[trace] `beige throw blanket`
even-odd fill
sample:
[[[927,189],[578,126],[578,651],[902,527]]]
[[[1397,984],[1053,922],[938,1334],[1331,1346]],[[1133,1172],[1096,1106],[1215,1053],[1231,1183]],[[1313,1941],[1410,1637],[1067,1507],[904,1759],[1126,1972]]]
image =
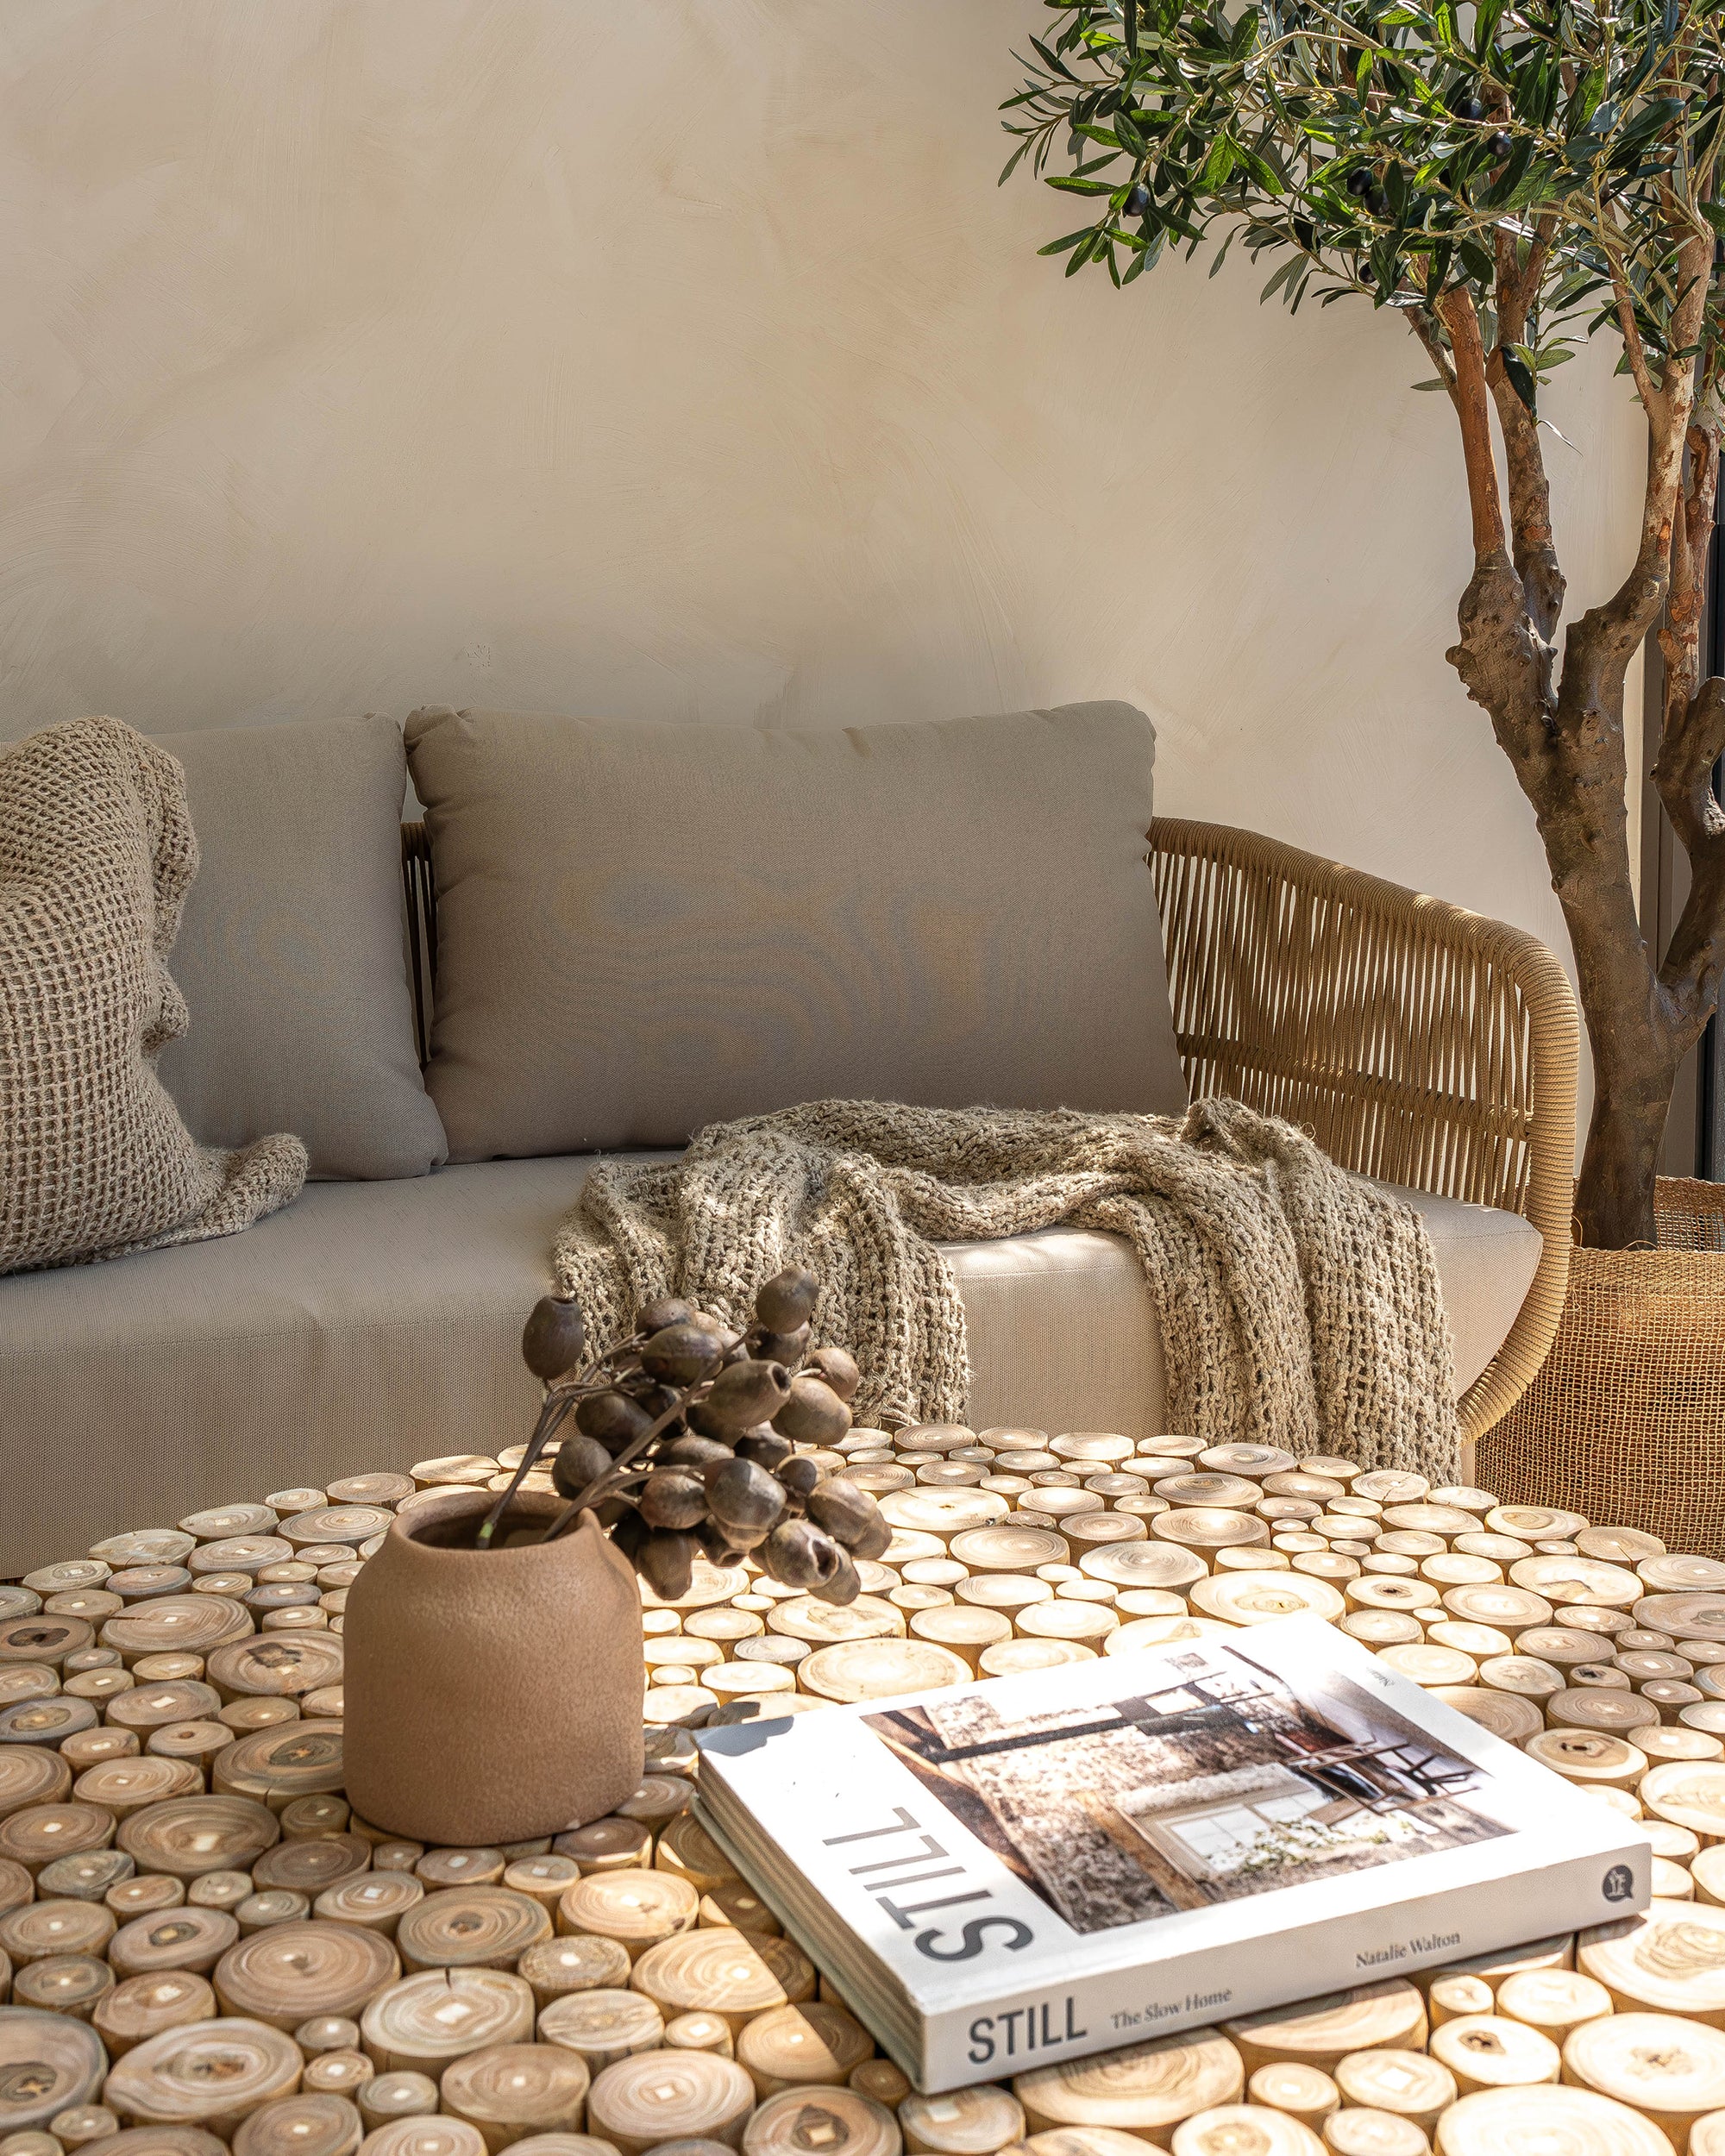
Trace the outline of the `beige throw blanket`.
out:
[[[938,1242],[994,1239],[1065,1223],[1123,1235],[1139,1256],[1160,1323],[1167,1373],[1167,1426],[1209,1443],[1257,1441],[1453,1481],[1458,1453],[1449,1338],[1429,1241],[1414,1211],[1338,1168],[1302,1132],[1236,1102],[1196,1103],[1182,1119],[824,1101],[706,1129],[677,1162],[651,1167],[601,1161],[555,1245],[555,1273],[582,1300],[596,1341],[622,1337],[640,1302],[670,1292],[741,1322],[757,1282],[790,1262],[806,1265],[824,1284],[816,1338],[850,1347],[865,1375],[855,1409],[861,1422],[963,1421],[969,1377],[963,1305]]]

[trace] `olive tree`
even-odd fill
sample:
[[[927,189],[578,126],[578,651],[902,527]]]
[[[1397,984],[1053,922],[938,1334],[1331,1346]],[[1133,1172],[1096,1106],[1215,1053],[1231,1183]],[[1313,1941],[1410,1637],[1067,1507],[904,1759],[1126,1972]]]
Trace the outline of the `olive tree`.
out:
[[[1725,956],[1725,821],[1711,776],[1725,744],[1725,680],[1703,677],[1700,630],[1722,431],[1718,179],[1725,91],[1725,5],[1716,0],[1049,0],[1042,34],[1029,37],[1022,85],[1002,108],[1017,143],[1000,179],[1022,164],[1093,215],[1040,251],[1128,285],[1178,248],[1274,264],[1262,295],[1290,307],[1358,298],[1399,316],[1430,362],[1420,384],[1452,407],[1471,521],[1473,561],[1448,660],[1490,722],[1534,812],[1572,943],[1596,1087],[1577,1205],[1582,1240],[1610,1248],[1654,1240],[1653,1181],[1676,1074],[1717,1004]],[[1565,588],[1552,519],[1540,390],[1586,336],[1608,335],[1647,423],[1649,452],[1634,566],[1617,590],[1560,629]],[[1628,830],[1623,700],[1628,667],[1656,627],[1665,665],[1655,784],[1692,871],[1689,896],[1665,952],[1650,950],[1638,921]]]

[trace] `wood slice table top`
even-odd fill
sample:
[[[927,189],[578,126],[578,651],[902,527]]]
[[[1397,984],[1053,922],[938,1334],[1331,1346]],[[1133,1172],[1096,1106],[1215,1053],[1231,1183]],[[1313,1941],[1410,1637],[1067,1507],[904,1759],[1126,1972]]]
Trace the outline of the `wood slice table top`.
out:
[[[675,2140],[687,2155],[993,2156],[1030,2140],[1032,2156],[1496,2156],[1518,2148],[1725,2156],[1725,1562],[1670,1550],[1634,1527],[1261,1447],[1005,1429],[975,1436],[957,1426],[857,1435],[894,1537],[843,1608],[702,1561],[684,1597],[641,1596],[650,1661],[648,1778],[618,1814],[508,1851],[422,1848],[351,1819],[342,1789],[343,1598],[398,1506],[499,1482],[517,1456],[457,1455],[209,1505],[173,1524],[124,1531],[0,1591],[0,2138],[19,2156],[643,2156]],[[1584,1935],[1182,2033],[939,2096],[919,2096],[748,1887],[689,1813],[690,1727],[867,1700],[1240,1631],[1293,1614],[1318,1615],[1554,1772],[1642,1819],[1659,1868],[1653,1909]]]

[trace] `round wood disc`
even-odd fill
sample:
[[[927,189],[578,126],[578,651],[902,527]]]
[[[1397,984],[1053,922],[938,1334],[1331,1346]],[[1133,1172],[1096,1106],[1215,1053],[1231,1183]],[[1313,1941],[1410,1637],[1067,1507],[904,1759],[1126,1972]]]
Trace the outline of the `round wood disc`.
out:
[[[1634,1568],[1645,1584],[1656,1593],[1725,1589],[1725,1562],[1697,1555],[1662,1553],[1655,1557],[1637,1560]]]
[[[204,1657],[231,1639],[246,1637],[254,1630],[252,1617],[241,1602],[223,1595],[195,1592],[165,1597],[137,1606],[108,1620],[100,1631],[101,1644],[116,1650],[128,1668],[141,1658],[172,1651]]]
[[[205,1580],[214,1576],[242,1575],[252,1580],[265,1568],[292,1558],[294,1547],[280,1537],[273,1534],[239,1536],[204,1545],[187,1559],[187,1569],[191,1574]]]
[[[188,1906],[134,1919],[116,1934],[109,1948],[109,1958],[118,1977],[129,1979],[180,1969],[204,1976],[239,1940],[239,1926],[231,1914],[212,1908]]]
[[[1028,1575],[988,1573],[974,1575],[958,1583],[954,1591],[956,1604],[1003,1614],[1009,1618],[1033,1604],[1053,1599],[1052,1583]]]
[[[45,2129],[58,2112],[95,2102],[101,2090],[106,2062],[102,2043],[93,2029],[72,2015],[21,2008],[0,2008],[0,2134]]]
[[[1505,1741],[1520,1746],[1543,1727],[1543,1718],[1539,1703],[1510,1693],[1477,1686],[1434,1686],[1432,1695]]]
[[[1574,1727],[1632,1739],[1637,1728],[1660,1722],[1659,1707],[1627,1690],[1569,1688],[1556,1694],[1545,1702],[1545,1717],[1552,1727]]]
[[[1576,1951],[1577,1967],[1606,1986],[1620,2012],[1647,2011],[1677,2015],[1717,2027],[1725,2026],[1725,1910],[1700,1902],[1654,1901],[1646,1913],[1581,1934]]]
[[[796,1680],[804,1691],[842,1703],[885,1698],[964,1683],[973,1675],[968,1663],[947,1648],[919,1639],[869,1639],[844,1642],[817,1650],[796,1666]],[[1053,1605],[1038,1604],[1038,1612]]]
[[[340,1884],[320,1892],[313,1904],[313,1917],[325,1921],[359,1926],[392,1939],[403,1915],[424,1899],[424,1883],[409,1873],[370,1871],[347,1878]]]
[[[1025,2115],[1016,2098],[997,2085],[958,2090],[931,2096],[913,2094],[899,2106],[899,2122],[913,2156],[992,2156],[992,2153],[1022,2140],[1026,2128]]]
[[[1196,1554],[1207,1554],[1220,1549],[1269,1543],[1269,1524],[1251,1514],[1216,1507],[1178,1507],[1155,1518],[1149,1523],[1151,1536]]]
[[[1123,1589],[1177,1590],[1187,1587],[1207,1575],[1204,1559],[1172,1543],[1149,1540],[1084,1552],[1079,1568],[1084,1575]]]
[[[1351,2052],[1381,2046],[1422,2049],[1427,2032],[1426,2006],[1417,1989],[1404,1979],[1395,1978],[1247,2016],[1223,2026],[1251,2070],[1277,2059],[1295,2059],[1328,2070]]]
[[[403,1967],[411,1972],[430,1969],[459,1967],[511,1968],[528,1947],[552,1936],[552,1917],[546,1908],[533,1898],[502,1886],[480,1885],[436,1891],[402,1914],[394,1934]]]
[[[1148,1530],[1145,1518],[1120,1509],[1063,1520],[1063,1527],[1073,1557],[1082,1562],[1082,1556],[1145,1539]]]
[[[392,1507],[413,1494],[416,1485],[411,1476],[379,1471],[342,1478],[330,1483],[324,1495],[331,1506]],[[513,1464],[499,1461],[499,1465]]]
[[[135,1684],[108,1702],[107,1719],[110,1725],[135,1730],[141,1737],[160,1727],[214,1715],[223,1702],[213,1687],[198,1680],[185,1679]]]
[[[640,2053],[656,2053],[663,2042],[663,2018],[656,2004],[642,1994],[628,1989],[599,1987],[566,1993],[545,2007],[539,2018],[539,2039],[578,2053],[593,2074],[618,2061]]]
[[[530,2132],[577,2132],[582,2125],[590,2080],[589,2070],[579,2053],[544,2042],[490,2046],[465,2055],[446,2069],[442,2083],[441,2106],[444,2114],[465,2120],[479,2128],[490,2151],[497,2152]]]
[[[288,2033],[317,2014],[356,2018],[368,2002],[398,1977],[401,1965],[389,1940],[362,1927],[313,1920],[279,1923],[243,1940],[224,1954],[215,1968],[212,1981],[223,2013],[256,2021]]]
[[[367,1505],[327,1505],[292,1516],[280,1523],[280,1535],[295,1546],[329,1545],[357,1545],[388,1531],[394,1520],[393,1513],[380,1507]]]
[[[1353,2052],[1337,2062],[1333,2078],[1346,2104],[1379,2110],[1412,2120],[1429,2132],[1440,2114],[1455,2100],[1458,2090],[1452,2073],[1439,2059],[1417,2051],[1381,2046]]]
[[[1198,2028],[1083,2059],[1020,2073],[1012,2085],[1033,2133],[1060,2128],[1113,2128],[1149,2139],[1195,2112],[1239,2100],[1245,2075],[1239,2051],[1226,2034],[1215,2028]]]
[[[1169,2146],[1174,2156],[1234,2156],[1237,2151],[1250,2150],[1253,2156],[1323,2156],[1325,2145],[1307,2124],[1264,2107],[1245,2103],[1210,2108],[1176,2126]]]
[[[297,1796],[336,1791],[344,1786],[342,1727],[335,1722],[300,1720],[241,1737],[217,1757],[211,1768],[211,1786],[221,1794],[258,1800],[277,1811]]]
[[[169,2030],[137,2045],[115,2066],[104,2088],[104,2101],[128,2124],[192,2124],[229,2139],[251,2110],[297,2088],[303,2061],[298,2048],[285,2034],[255,2021],[241,2019],[195,2024]]]
[[[763,2098],[787,2086],[844,2083],[853,2069],[873,2053],[873,2039],[852,2015],[836,2004],[814,2001],[764,2010],[748,2021],[736,2038],[737,2059],[750,2075],[758,2096]],[[1013,2103],[1017,2127],[992,2147],[1000,2147],[1022,2136],[1023,2115]]]
[[[371,1861],[371,1846],[354,1833],[331,1835],[282,1841],[261,1856],[253,1867],[254,1884],[260,1890],[284,1889],[312,1897],[368,1871]]]
[[[978,1674],[983,1677],[1017,1675],[1081,1660],[1096,1658],[1095,1650],[1075,1641],[1013,1639],[997,1643],[984,1650],[978,1662]],[[1110,1643],[1120,1638],[1120,1633],[1110,1634]]]
[[[203,1792],[202,1772],[184,1762],[155,1755],[135,1755],[111,1758],[97,1764],[80,1775],[74,1791],[80,1799],[109,1811],[122,1822],[141,1811],[170,1799]]]
[[[1048,1601],[1034,1604],[1019,1612],[1015,1620],[1017,1629],[1022,1636],[1061,1639],[1100,1647],[1108,1636],[1121,1627],[1113,1609],[1096,1603],[1057,1597]]]
[[[132,1531],[110,1537],[91,1546],[88,1555],[115,1568],[154,1563],[177,1564],[184,1561],[195,1546],[195,1539],[183,1531],[159,1529]]]
[[[787,1993],[768,1958],[772,1943],[733,1929],[700,1928],[664,1940],[646,1951],[635,1964],[630,1986],[652,1999],[666,2017],[699,2009],[724,2015],[736,2036],[753,2015],[787,2004]]]
[[[276,1634],[259,1635],[230,1642],[208,1657],[205,1673],[224,1704],[242,1696],[298,1697],[342,1680],[344,1666],[343,1644],[339,1638],[314,1633],[285,1638]]]
[[[360,2020],[363,2046],[380,2071],[421,2070],[436,2079],[448,2060],[487,2046],[530,2040],[535,2012],[532,1991],[524,1980],[511,1972],[482,1969],[448,1969],[423,1971],[390,1984],[370,2001]]]
[[[34,1877],[55,1858],[106,1848],[115,1838],[115,1821],[112,1814],[86,1803],[75,1801],[36,1806],[15,1812],[0,1823],[0,1856],[22,1865]]]
[[[1049,1527],[1015,1519],[1000,1525],[972,1527],[955,1533],[947,1546],[951,1557],[975,1573],[1032,1574],[1039,1565],[1068,1561],[1069,1546],[1063,1536]]]
[[[1662,2129],[1626,2106],[1591,2090],[1569,2086],[1494,2089],[1466,2096],[1440,2117],[1434,2142],[1439,2156],[1544,2156],[1544,2152],[1561,2152],[1561,2156],[1671,2156],[1672,2143]]]
[[[543,1940],[524,1950],[517,1965],[518,1973],[529,1982],[541,2010],[569,1993],[627,1987],[631,1964],[626,1949],[617,1940],[593,1936],[568,1936]]]
[[[341,2093],[311,2089],[273,2100],[249,2114],[235,2134],[232,2156],[354,2156],[365,2130],[356,2106]]]
[[[16,1970],[28,1964],[59,1954],[102,1954],[116,1929],[114,1912],[101,1902],[72,1898],[48,1898],[23,1906],[0,1920],[0,1948]]]
[[[1489,1689],[1512,1693],[1529,1701],[1545,1702],[1565,1689],[1564,1675],[1552,1664],[1524,1653],[1493,1657],[1478,1666],[1479,1681]]]
[[[364,2145],[367,2156],[486,2156],[486,2143],[477,2128],[465,2121],[450,2117],[408,2115],[386,2121],[370,2133]]]
[[[1133,1652],[1146,1648],[1172,1645],[1209,1637],[1225,1636],[1236,1628],[1219,1620],[1199,1617],[1177,1617],[1170,1615],[1140,1618],[1121,1625],[1107,1635],[1104,1650],[1110,1655]]]
[[[140,1868],[190,1880],[215,1871],[245,1871],[279,1838],[279,1822],[268,1808],[243,1797],[187,1796],[153,1805],[122,1821],[117,1837],[119,1846],[135,1859]]]
[[[18,1970],[14,1984],[12,1997],[15,2007],[36,2009],[88,2021],[96,2002],[115,1985],[115,1973],[107,1962],[85,1953],[47,1957]]]
[[[21,1745],[0,1747],[0,1821],[28,1805],[59,1802],[70,1793],[72,1771],[53,1749]]]
[[[1565,2079],[1617,2099],[1666,2128],[1680,2145],[1697,2118],[1725,2106],[1725,2031],[1663,2014],[1625,2013],[1592,2019],[1574,2029],[1562,2048]]]
[[[97,2002],[91,2020],[112,2057],[118,2058],[138,2044],[168,2029],[216,2018],[217,2010],[212,1985],[201,1975],[181,1970],[123,1980]]]
[[[950,1601],[944,1606],[920,1610],[909,1620],[913,1640],[926,1641],[959,1656],[974,1673],[986,1648],[1013,1637],[1012,1621],[1000,1611]]]
[[[935,1535],[948,1545],[958,1534],[1006,1520],[1011,1509],[1006,1498],[997,1493],[979,1489],[943,1489],[918,1486],[888,1493],[878,1501],[883,1518],[894,1529]]]
[[[791,2156],[804,2150],[843,2148],[846,2156],[895,2156],[902,2145],[900,2129],[891,2112],[856,2090],[845,2086],[791,2087],[768,2099],[743,2128],[741,2146],[745,2156]]]
[[[579,1877],[595,1871],[638,1869],[651,1864],[653,1832],[645,1822],[611,1814],[556,1837],[555,1852],[575,1864]],[[554,1908],[561,1896],[561,1890],[549,1903]]]
[[[1634,1621],[1641,1628],[1664,1632],[1673,1638],[1718,1643],[1725,1642],[1725,1584],[1709,1590],[1659,1593],[1644,1597],[1634,1605]]]
[[[1571,1607],[1628,1608],[1643,1595],[1643,1584],[1634,1573],[1622,1567],[1578,1556],[1534,1556],[1518,1560],[1510,1566],[1509,1579],[1515,1584],[1530,1589],[1554,1603]]]
[[[1457,1587],[1446,1590],[1440,1596],[1445,1608],[1458,1620],[1492,1626],[1513,1636],[1532,1626],[1549,1626],[1552,1619],[1552,1606],[1543,1597],[1527,1589],[1508,1583]]]
[[[77,1616],[36,1614],[13,1617],[0,1622],[0,1670],[22,1664],[60,1668],[69,1654],[89,1648],[95,1637],[91,1626]]]
[[[1647,1771],[1647,1758],[1634,1745],[1623,1739],[1600,1733],[1569,1728],[1547,1729],[1529,1739],[1524,1747],[1531,1757],[1571,1780],[1608,1787],[1633,1788]]]
[[[816,1647],[844,1642],[884,1637],[903,1638],[908,1629],[905,1614],[882,1598],[863,1593],[848,1605],[833,1606],[810,1596],[797,1596],[777,1604],[768,1618],[768,1631],[806,1640]]]
[[[278,1523],[279,1513],[267,1504],[240,1503],[194,1513],[179,1523],[179,1532],[192,1536],[198,1543],[217,1542],[237,1537],[272,1535]]]
[[[1558,2081],[1561,2061],[1558,2047],[1539,2030],[1492,2013],[1450,2020],[1433,2031],[1430,2040],[1431,2056],[1448,2069],[1464,2094],[1488,2088],[1521,2087]]]
[[[1295,2061],[1274,2061],[1258,2068],[1250,2078],[1245,2092],[1248,2101],[1295,2118],[1316,2129],[1339,2106],[1339,2091],[1333,2079],[1320,2069]]]
[[[556,1927],[561,1934],[586,1934],[618,1941],[629,1951],[631,1959],[661,1940],[695,1927],[700,1898],[692,1883],[672,1874],[649,1869],[591,1874],[565,1891],[557,1907]]]
[[[436,2112],[439,2098],[438,2084],[425,2075],[407,2071],[376,2075],[361,2087],[357,2099],[363,2121],[369,2133],[396,2120],[421,2117]]]
[[[755,2103],[754,2085],[744,2070],[733,2060],[702,2052],[663,2049],[618,2059],[595,2076],[588,2098],[587,2116],[593,2135],[612,2142],[625,2156],[638,2156],[668,2141],[694,2137],[734,2143]],[[889,2156],[884,2143],[879,2148],[858,2147],[854,2156]],[[868,2101],[845,2091],[838,2093],[860,2112]]]
[[[1228,1624],[1249,1626],[1299,1615],[1314,1615],[1335,1624],[1345,1612],[1342,1595],[1329,1583],[1302,1574],[1245,1572],[1205,1576],[1193,1584],[1190,1599],[1193,1610]]]

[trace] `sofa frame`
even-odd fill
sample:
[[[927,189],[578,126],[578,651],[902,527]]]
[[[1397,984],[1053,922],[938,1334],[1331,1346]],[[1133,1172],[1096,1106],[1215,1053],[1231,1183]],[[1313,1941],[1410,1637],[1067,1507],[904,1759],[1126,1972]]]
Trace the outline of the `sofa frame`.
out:
[[[1546,1358],[1564,1304],[1571,1255],[1578,1029],[1574,996],[1559,961],[1532,934],[1252,832],[1205,822],[1157,818],[1148,834],[1177,1039],[1191,1097],[1230,1096],[1303,1126],[1339,1164],[1362,1175],[1524,1216],[1541,1234],[1543,1252],[1521,1311],[1498,1353],[1459,1401],[1465,1452],[1515,1404]],[[401,831],[416,1030],[422,1062],[426,1058],[436,961],[436,899],[426,826],[411,822]]]

